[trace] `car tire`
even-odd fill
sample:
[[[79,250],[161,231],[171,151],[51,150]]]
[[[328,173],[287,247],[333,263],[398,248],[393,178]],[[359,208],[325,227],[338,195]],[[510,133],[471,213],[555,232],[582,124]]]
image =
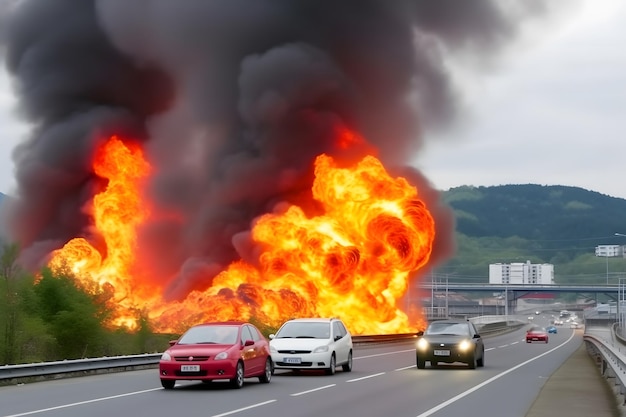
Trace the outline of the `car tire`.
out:
[[[353,356],[352,351],[350,351],[348,357],[348,361],[344,364],[342,366],[342,370],[345,372],[351,372],[352,370],[353,360]]]
[[[231,386],[236,389],[239,389],[243,387],[244,379],[244,368],[242,363],[238,362],[236,366],[235,375],[230,381]]]
[[[272,367],[272,362],[271,358],[268,357],[266,360],[263,374],[259,376],[259,381],[262,383],[270,383],[273,372]]]
[[[477,365],[476,351],[474,353],[469,359],[467,363],[468,363],[469,369],[476,369]]]
[[[424,359],[420,359],[420,357],[418,356],[416,357],[417,367],[419,369],[425,369],[425,365],[426,361]]]
[[[174,380],[165,379],[161,379],[161,384],[164,389],[170,390],[174,388],[175,384],[176,381]]]
[[[477,360],[477,366],[480,367],[484,367],[484,350],[483,348],[481,354],[480,359]]]
[[[334,352],[331,354],[329,367],[325,370],[325,373],[328,375],[334,375],[336,371],[336,358]]]

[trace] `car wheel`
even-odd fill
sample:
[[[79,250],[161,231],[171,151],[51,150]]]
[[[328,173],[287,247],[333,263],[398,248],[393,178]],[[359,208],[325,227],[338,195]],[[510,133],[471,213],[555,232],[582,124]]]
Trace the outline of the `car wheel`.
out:
[[[420,369],[425,369],[425,362],[427,362],[423,359],[419,359],[421,358],[418,356],[416,356],[417,368]]]
[[[244,368],[242,363],[238,362],[236,367],[235,376],[230,381],[231,386],[234,388],[239,389],[243,387],[244,379]]]
[[[262,383],[268,383],[271,381],[272,371],[272,362],[271,358],[267,357],[265,364],[264,372],[263,374],[259,376],[259,381]]]
[[[545,342],[547,345],[548,341],[548,338],[546,338]]]
[[[336,360],[335,355],[333,352],[331,355],[329,368],[326,369],[326,374],[329,375],[334,375],[336,371]]]
[[[480,359],[477,360],[477,366],[480,367],[484,367],[484,347],[482,350]]]
[[[161,384],[164,389],[173,389],[175,385],[176,380],[171,380],[161,379]]]
[[[477,361],[476,354],[474,351],[474,354],[469,358],[468,363],[469,369],[476,369],[477,365]]]
[[[345,372],[351,372],[353,363],[353,358],[352,351],[350,351],[348,357],[348,362],[342,365],[342,370]]]

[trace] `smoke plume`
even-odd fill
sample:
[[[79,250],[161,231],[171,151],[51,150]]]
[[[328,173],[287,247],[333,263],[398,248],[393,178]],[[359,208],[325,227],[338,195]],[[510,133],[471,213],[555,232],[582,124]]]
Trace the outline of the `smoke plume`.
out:
[[[147,197],[160,213],[177,213],[177,222],[166,216],[140,230],[140,262],[167,284],[174,299],[211,284],[205,278],[215,275],[237,258],[254,258],[247,234],[253,219],[284,201],[315,209],[311,204],[312,160],[323,152],[347,161],[375,148],[384,165],[414,180],[439,224],[434,259],[442,259],[452,251],[453,218],[427,180],[408,166],[429,130],[445,126],[457,116],[458,102],[446,58],[464,54],[496,55],[515,36],[524,17],[536,13],[539,2],[382,0],[181,0],[24,0],[6,5],[1,35],[7,68],[17,83],[21,114],[33,126],[30,136],[14,152],[19,196],[11,217],[12,234],[24,247],[24,258],[34,267],[71,238],[81,236],[96,240],[85,205],[103,185],[90,166],[95,148],[113,132],[142,141],[154,171]],[[344,150],[334,140],[337,130],[346,127],[361,134],[369,143],[361,149]]]

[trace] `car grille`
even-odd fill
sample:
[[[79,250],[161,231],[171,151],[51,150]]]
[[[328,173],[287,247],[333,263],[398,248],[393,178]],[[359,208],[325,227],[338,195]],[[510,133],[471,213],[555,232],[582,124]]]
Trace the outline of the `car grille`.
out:
[[[189,362],[191,361],[195,362],[202,361],[206,361],[211,357],[209,356],[176,356],[174,357],[175,361],[184,362]]]
[[[292,367],[310,367],[313,365],[312,362],[303,362],[296,364],[289,363],[277,361],[278,362],[274,362],[279,366]]]
[[[204,370],[203,370],[196,372],[182,372],[177,370],[176,372],[175,370],[175,375],[181,377],[192,377],[190,376],[198,377],[207,376],[208,374],[208,372]]]
[[[278,350],[278,353],[285,354],[310,354],[311,352],[311,350]]]

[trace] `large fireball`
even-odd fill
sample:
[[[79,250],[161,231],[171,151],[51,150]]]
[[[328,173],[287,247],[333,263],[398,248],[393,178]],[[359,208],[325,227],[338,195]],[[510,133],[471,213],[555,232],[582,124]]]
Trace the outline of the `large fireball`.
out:
[[[274,326],[291,317],[341,317],[354,334],[373,334],[407,332],[423,326],[423,317],[410,317],[398,307],[398,302],[406,292],[410,276],[429,261],[435,234],[434,219],[419,197],[417,189],[402,178],[392,178],[376,157],[367,156],[353,166],[341,166],[329,156],[322,154],[315,161],[315,178],[312,189],[313,196],[321,208],[321,215],[307,216],[303,208],[286,204],[257,219],[251,229],[251,236],[259,257],[253,264],[238,260],[215,277],[207,276],[210,287],[202,291],[193,291],[182,301],[166,302],[161,298],[163,288],[153,288],[131,272],[142,270],[135,262],[136,229],[150,217],[149,204],[142,200],[142,187],[151,170],[139,148],[113,136],[98,152],[94,161],[94,172],[108,181],[108,187],[93,198],[93,221],[107,248],[103,254],[83,238],[74,239],[54,253],[49,265],[54,269],[68,269],[86,289],[111,292],[110,306],[115,312],[111,325],[135,328],[139,312],[147,314],[154,328],[160,331],[178,332],[191,324],[203,321],[236,319],[249,320],[253,318]]]

